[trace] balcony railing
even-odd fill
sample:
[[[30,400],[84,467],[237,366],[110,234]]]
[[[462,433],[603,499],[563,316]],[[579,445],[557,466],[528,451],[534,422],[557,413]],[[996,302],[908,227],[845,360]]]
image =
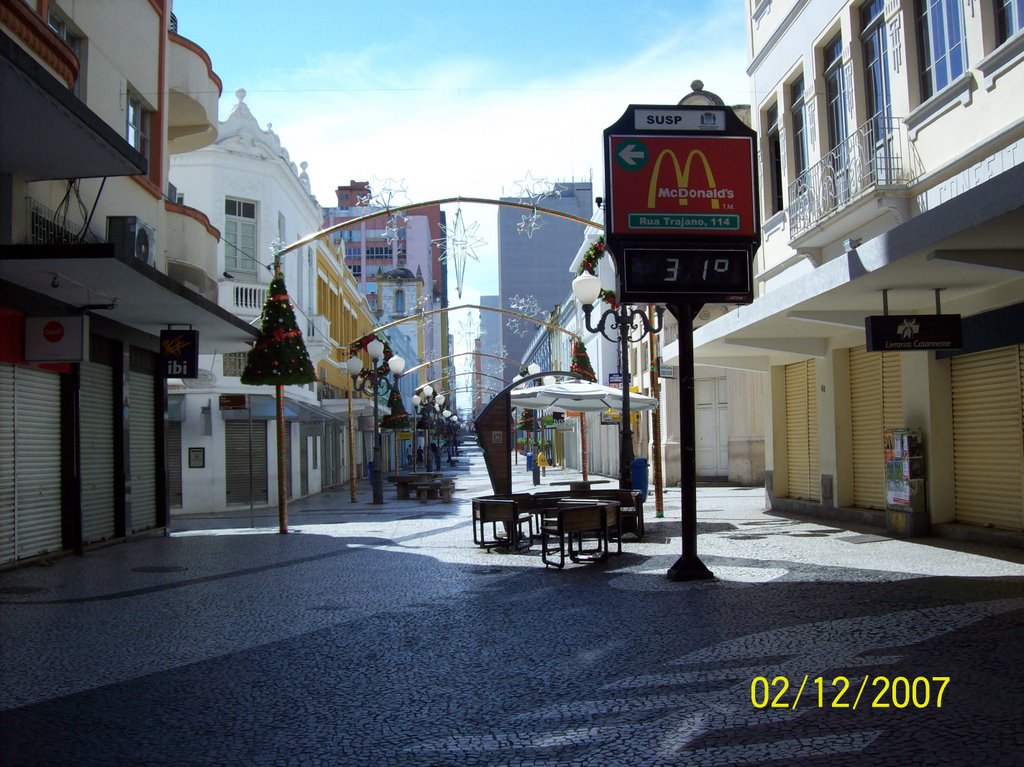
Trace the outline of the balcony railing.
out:
[[[873,190],[906,186],[918,175],[919,170],[903,123],[895,119],[873,119],[862,126],[789,185],[787,213],[791,239],[795,239],[828,217],[840,211]]]
[[[27,200],[29,243],[34,244],[65,244],[96,243],[103,242],[83,222],[70,214],[68,208],[64,208],[62,213],[58,214],[29,196]]]

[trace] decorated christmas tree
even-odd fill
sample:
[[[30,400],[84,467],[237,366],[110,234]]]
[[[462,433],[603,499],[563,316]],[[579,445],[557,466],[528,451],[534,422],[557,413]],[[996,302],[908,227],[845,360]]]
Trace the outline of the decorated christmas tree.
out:
[[[584,376],[587,380],[596,381],[596,375],[593,369],[585,346],[579,338],[573,338],[573,344],[570,371]]]
[[[534,409],[523,409],[521,413],[517,429],[521,431],[532,432],[537,429],[537,423]]]
[[[401,393],[397,387],[393,387],[390,392],[387,404],[390,410],[390,414],[383,417],[380,422],[380,428],[391,430],[405,430],[411,428],[411,420],[409,415],[404,406],[402,399]]]
[[[262,314],[262,325],[255,345],[248,353],[246,366],[241,377],[241,383],[249,385],[278,385],[305,384],[315,382],[316,376],[295,317],[282,274],[279,269],[271,280]]]

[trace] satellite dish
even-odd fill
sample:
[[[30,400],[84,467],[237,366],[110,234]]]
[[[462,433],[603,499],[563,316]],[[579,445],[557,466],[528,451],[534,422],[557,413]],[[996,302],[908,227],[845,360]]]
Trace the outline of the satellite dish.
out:
[[[204,369],[198,369],[196,378],[186,378],[180,379],[183,385],[189,388],[207,388],[213,385],[217,382],[217,376],[211,371]]]
[[[207,388],[213,386],[218,381],[217,377],[212,371],[214,365],[216,360],[216,350],[211,363],[211,369],[207,370],[201,368],[197,370],[197,376],[194,378],[186,378],[180,379],[183,385],[188,388]]]

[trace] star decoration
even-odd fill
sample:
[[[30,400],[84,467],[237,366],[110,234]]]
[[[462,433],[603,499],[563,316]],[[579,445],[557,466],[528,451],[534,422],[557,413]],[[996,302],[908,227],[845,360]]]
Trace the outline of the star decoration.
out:
[[[524,317],[509,317],[506,321],[506,326],[517,336],[524,337],[535,328],[534,323],[528,322],[525,317],[540,317],[543,313],[534,295],[524,296],[515,295],[510,302],[510,310],[526,316]]]
[[[519,198],[535,206],[542,200],[548,197],[559,197],[563,188],[554,183],[550,182],[545,179],[535,179],[532,175],[532,173],[528,171],[523,179],[515,182],[519,189]]]
[[[458,296],[461,298],[467,260],[470,259],[479,262],[475,249],[486,242],[477,235],[479,223],[466,224],[460,207],[456,211],[452,224],[442,226],[442,238],[431,241],[442,250],[441,261],[453,263],[455,267]]]
[[[532,239],[532,234],[543,226],[540,214],[535,207],[531,213],[523,215],[521,220],[517,225],[517,232],[521,234],[525,233],[528,237]]]

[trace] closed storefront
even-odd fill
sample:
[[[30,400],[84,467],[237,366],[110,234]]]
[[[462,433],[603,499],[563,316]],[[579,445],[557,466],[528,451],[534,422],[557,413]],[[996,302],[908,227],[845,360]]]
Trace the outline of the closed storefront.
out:
[[[106,540],[115,537],[116,495],[114,427],[114,386],[113,369],[105,365],[86,362],[80,364],[80,463],[82,519],[82,543],[87,544]]]
[[[886,428],[902,428],[903,412],[900,372],[900,355],[895,352],[867,352],[864,346],[849,349],[850,400],[852,444],[854,505],[861,508],[884,509],[886,499],[883,433]]]
[[[816,392],[816,370],[814,359],[785,366],[786,436],[786,442],[788,495],[792,498],[821,501],[821,492],[817,401]]]
[[[155,380],[152,374],[132,370],[129,375],[129,438],[130,474],[131,532],[151,529],[157,526],[156,438],[155,419]]]
[[[1015,530],[1024,529],[1024,436],[1022,422],[1022,371],[1024,367],[1024,347],[1016,345],[952,358],[951,365],[955,517],[958,522]]]
[[[268,502],[267,433],[267,420],[252,420],[251,425],[251,451],[250,447],[250,422],[246,420],[224,420],[225,436],[226,485],[226,501],[227,505],[252,503],[264,504]],[[252,491],[250,494],[250,470]]]
[[[62,549],[61,437],[61,416],[60,377],[57,373],[0,362],[0,562],[8,562]]]

